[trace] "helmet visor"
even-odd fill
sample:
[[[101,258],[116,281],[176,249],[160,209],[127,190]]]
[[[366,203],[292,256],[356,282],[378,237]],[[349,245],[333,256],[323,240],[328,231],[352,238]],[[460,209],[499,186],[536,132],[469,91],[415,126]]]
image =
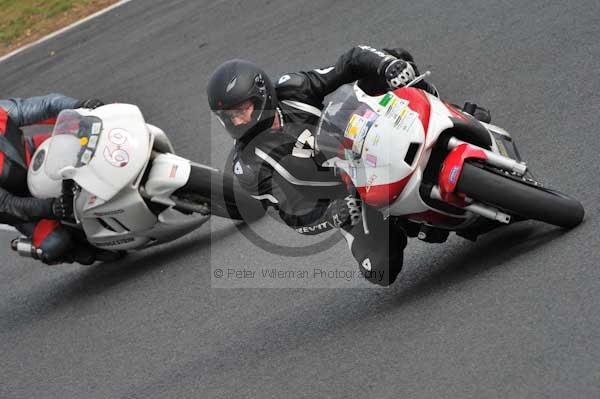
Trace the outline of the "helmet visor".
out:
[[[216,111],[216,113],[226,127],[231,127],[252,126],[261,119],[266,104],[266,98],[255,97],[244,101],[231,108]]]

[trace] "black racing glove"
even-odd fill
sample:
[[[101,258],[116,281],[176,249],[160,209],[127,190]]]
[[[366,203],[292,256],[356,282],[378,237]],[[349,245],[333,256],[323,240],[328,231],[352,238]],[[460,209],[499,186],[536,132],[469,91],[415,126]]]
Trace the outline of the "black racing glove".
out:
[[[327,214],[326,219],[329,224],[337,228],[341,228],[355,225],[359,223],[361,219],[362,209],[362,201],[351,195],[349,195],[345,198],[332,201],[327,210]]]
[[[59,220],[72,221],[74,220],[73,203],[73,195],[62,195],[52,201],[52,215],[54,219]]]
[[[354,226],[360,222],[362,213],[361,204],[361,200],[350,195],[345,198],[331,201],[323,211],[316,208],[301,217],[290,215],[280,212],[280,215],[285,222],[299,233],[305,235],[316,235],[330,230],[333,228],[344,228]],[[315,217],[315,213],[320,216]]]
[[[104,105],[104,102],[98,99],[85,99],[87,100],[82,100],[77,103],[76,108],[83,108],[94,109]]]
[[[398,88],[404,86],[416,78],[416,72],[411,63],[401,59],[397,59],[390,62],[386,67],[384,71],[384,77],[390,88]]]

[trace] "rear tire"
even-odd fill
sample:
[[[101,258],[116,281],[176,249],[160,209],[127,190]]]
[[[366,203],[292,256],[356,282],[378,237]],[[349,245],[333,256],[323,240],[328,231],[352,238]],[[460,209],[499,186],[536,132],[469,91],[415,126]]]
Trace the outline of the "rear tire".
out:
[[[580,224],[584,216],[584,209],[580,202],[560,192],[536,186],[483,168],[470,163],[465,163],[460,177],[456,187],[456,191],[476,200],[501,209],[512,215],[544,222],[565,228],[571,228]]]
[[[176,196],[184,198],[186,200],[192,200],[199,204],[205,204],[209,207],[211,215],[237,220],[244,220],[248,222],[256,220],[263,216],[265,211],[260,201],[254,199],[244,192],[234,179],[232,175],[215,170],[192,164],[190,176],[185,186],[175,192]]]

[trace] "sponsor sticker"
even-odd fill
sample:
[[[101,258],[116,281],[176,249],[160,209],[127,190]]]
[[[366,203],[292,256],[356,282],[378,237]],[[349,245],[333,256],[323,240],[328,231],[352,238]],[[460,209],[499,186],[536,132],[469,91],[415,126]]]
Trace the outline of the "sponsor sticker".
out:
[[[419,115],[415,112],[407,109],[407,113],[401,118],[400,118],[395,122],[394,126],[398,128],[403,132],[409,132],[413,124],[417,119]]]
[[[362,127],[358,135],[358,140],[364,140],[370,129],[373,124],[373,122],[371,121],[367,121],[367,123],[363,126]]]
[[[345,137],[352,139],[355,139],[357,135],[366,124],[368,121],[367,119],[355,114],[353,114],[348,123],[345,134]]]
[[[460,167],[458,166],[453,166],[453,168],[451,170],[449,178],[449,182],[452,184],[454,184],[457,182],[460,169]]]
[[[367,183],[366,192],[368,193],[375,182],[377,178],[377,175],[375,174],[373,174],[368,178]]]
[[[378,114],[373,111],[374,110],[369,109],[365,111],[364,116],[366,118],[370,120],[370,121],[374,121],[378,116]]]
[[[92,150],[88,149],[86,149],[82,155],[81,158],[81,164],[83,164],[85,165],[89,163],[93,155],[93,154]]]
[[[366,154],[365,158],[365,162],[367,166],[372,167],[376,167],[377,165],[377,158],[375,155],[371,154]]]
[[[366,138],[372,125],[373,125],[377,116],[378,115],[369,110],[368,114],[369,118],[354,114],[351,118],[348,124],[346,131],[345,136],[353,141],[352,147],[352,151],[359,155],[361,154],[364,144]]]
[[[376,133],[377,134],[373,134],[371,140],[371,145],[376,146],[379,144],[380,140],[380,135]]]
[[[399,114],[400,110],[396,105],[397,105],[398,101],[395,97],[389,102],[389,106],[388,106],[384,115],[385,116],[391,119],[395,119]]]
[[[101,127],[101,123],[93,123],[92,126],[91,131],[92,135],[98,135],[100,133]]]
[[[395,122],[404,118],[409,110],[408,109],[408,101],[401,99],[393,99],[390,103],[387,109],[384,114],[385,117]]]
[[[96,242],[93,244],[99,247],[104,247],[121,245],[129,243],[134,241],[134,237],[126,237],[128,238],[124,238],[111,241],[103,242]]]
[[[388,105],[391,100],[394,96],[390,93],[386,93],[382,99],[380,100],[379,105],[383,106],[384,107]]]
[[[98,140],[99,136],[95,135],[94,135],[89,138],[88,147],[93,149],[96,147]]]
[[[500,140],[496,139],[495,140],[499,150],[500,154],[506,157],[510,157],[506,148],[502,142]]]
[[[296,229],[297,232],[302,234],[318,232],[322,230],[327,230],[328,226],[327,222],[324,222],[317,225],[301,227]],[[335,224],[335,219],[337,215],[338,214],[334,215],[334,222]]]
[[[178,168],[178,165],[174,164],[176,165],[172,165],[171,171],[169,175],[169,178],[174,178],[176,176]]]
[[[362,149],[364,145],[364,139],[358,140],[358,139],[354,141],[352,147],[352,151],[356,154],[360,156]]]

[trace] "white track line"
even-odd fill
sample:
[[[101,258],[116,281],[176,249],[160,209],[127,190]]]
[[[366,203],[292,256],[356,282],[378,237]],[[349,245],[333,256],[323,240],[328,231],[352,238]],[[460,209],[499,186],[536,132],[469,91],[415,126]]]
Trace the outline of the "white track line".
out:
[[[12,52],[1,57],[0,58],[0,63],[10,58],[15,55],[20,53],[39,44],[51,39],[65,32],[86,22],[90,20],[106,13],[133,0],[122,0],[108,7],[88,16],[46,36],[45,36],[38,40],[29,44],[19,48]]]

